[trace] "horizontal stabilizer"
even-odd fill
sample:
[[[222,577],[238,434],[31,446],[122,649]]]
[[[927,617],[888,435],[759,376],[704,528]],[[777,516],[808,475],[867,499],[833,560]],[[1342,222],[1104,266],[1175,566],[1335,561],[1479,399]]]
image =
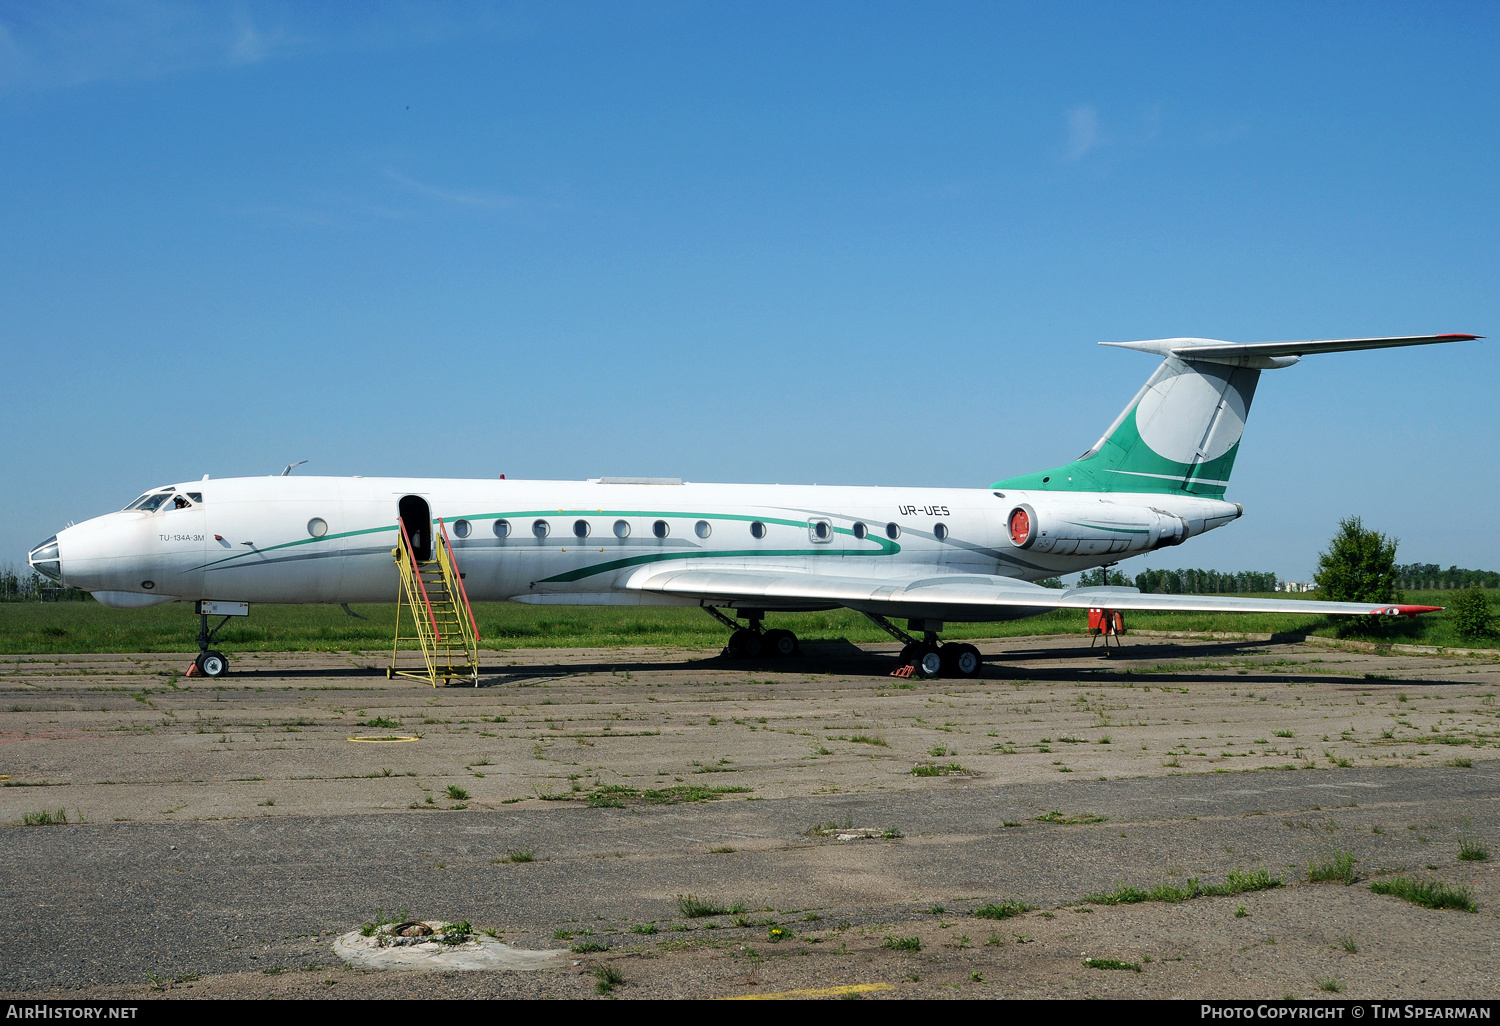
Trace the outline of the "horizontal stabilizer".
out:
[[[1311,354],[1424,345],[1474,340],[1482,337],[1470,334],[1441,334],[1435,335],[1267,342],[1239,344],[1220,340],[1194,338],[1178,338],[1112,342],[1106,341],[1099,344],[1131,349],[1193,361],[1223,362],[1251,365],[1251,361],[1266,368],[1295,362],[1295,358]]]

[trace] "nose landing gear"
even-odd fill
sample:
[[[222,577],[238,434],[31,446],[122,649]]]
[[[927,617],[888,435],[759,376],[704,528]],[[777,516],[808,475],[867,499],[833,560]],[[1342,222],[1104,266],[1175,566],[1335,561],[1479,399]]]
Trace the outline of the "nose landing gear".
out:
[[[199,652],[186,675],[219,678],[227,675],[229,671],[229,660],[223,652],[210,648],[218,632],[235,616],[248,616],[248,603],[215,601],[200,601],[194,604],[200,619],[200,628],[197,641]],[[208,623],[210,615],[222,615],[220,622],[210,630]]]

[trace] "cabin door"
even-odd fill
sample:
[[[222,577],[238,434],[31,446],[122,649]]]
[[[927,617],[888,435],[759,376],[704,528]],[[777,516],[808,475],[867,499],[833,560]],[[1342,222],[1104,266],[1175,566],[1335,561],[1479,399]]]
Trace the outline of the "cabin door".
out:
[[[399,515],[405,528],[417,562],[427,562],[433,558],[433,550],[432,519],[427,501],[420,496],[408,495],[401,498],[399,504]]]

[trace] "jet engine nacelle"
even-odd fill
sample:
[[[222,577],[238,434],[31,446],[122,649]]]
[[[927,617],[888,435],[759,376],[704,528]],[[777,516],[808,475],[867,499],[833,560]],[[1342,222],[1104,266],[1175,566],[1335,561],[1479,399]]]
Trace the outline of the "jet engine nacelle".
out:
[[[1197,532],[1180,516],[1154,507],[1117,505],[1111,502],[1095,502],[1089,504],[1046,506],[1039,510],[1027,503],[1017,504],[1007,517],[1007,531],[1011,541],[1018,548],[1055,555],[1094,555],[1141,552],[1178,544]]]

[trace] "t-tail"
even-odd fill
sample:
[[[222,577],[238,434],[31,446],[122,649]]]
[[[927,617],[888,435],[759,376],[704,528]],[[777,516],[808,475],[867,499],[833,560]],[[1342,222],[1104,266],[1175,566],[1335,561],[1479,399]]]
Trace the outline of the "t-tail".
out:
[[[1308,354],[1443,343],[1481,338],[1467,333],[1404,337],[1324,340],[1239,344],[1209,339],[1185,338],[1099,343],[1161,355],[1165,360],[1094,446],[1072,463],[1041,472],[998,481],[991,487],[1047,491],[1159,493],[1223,498],[1261,372],[1290,366]]]

